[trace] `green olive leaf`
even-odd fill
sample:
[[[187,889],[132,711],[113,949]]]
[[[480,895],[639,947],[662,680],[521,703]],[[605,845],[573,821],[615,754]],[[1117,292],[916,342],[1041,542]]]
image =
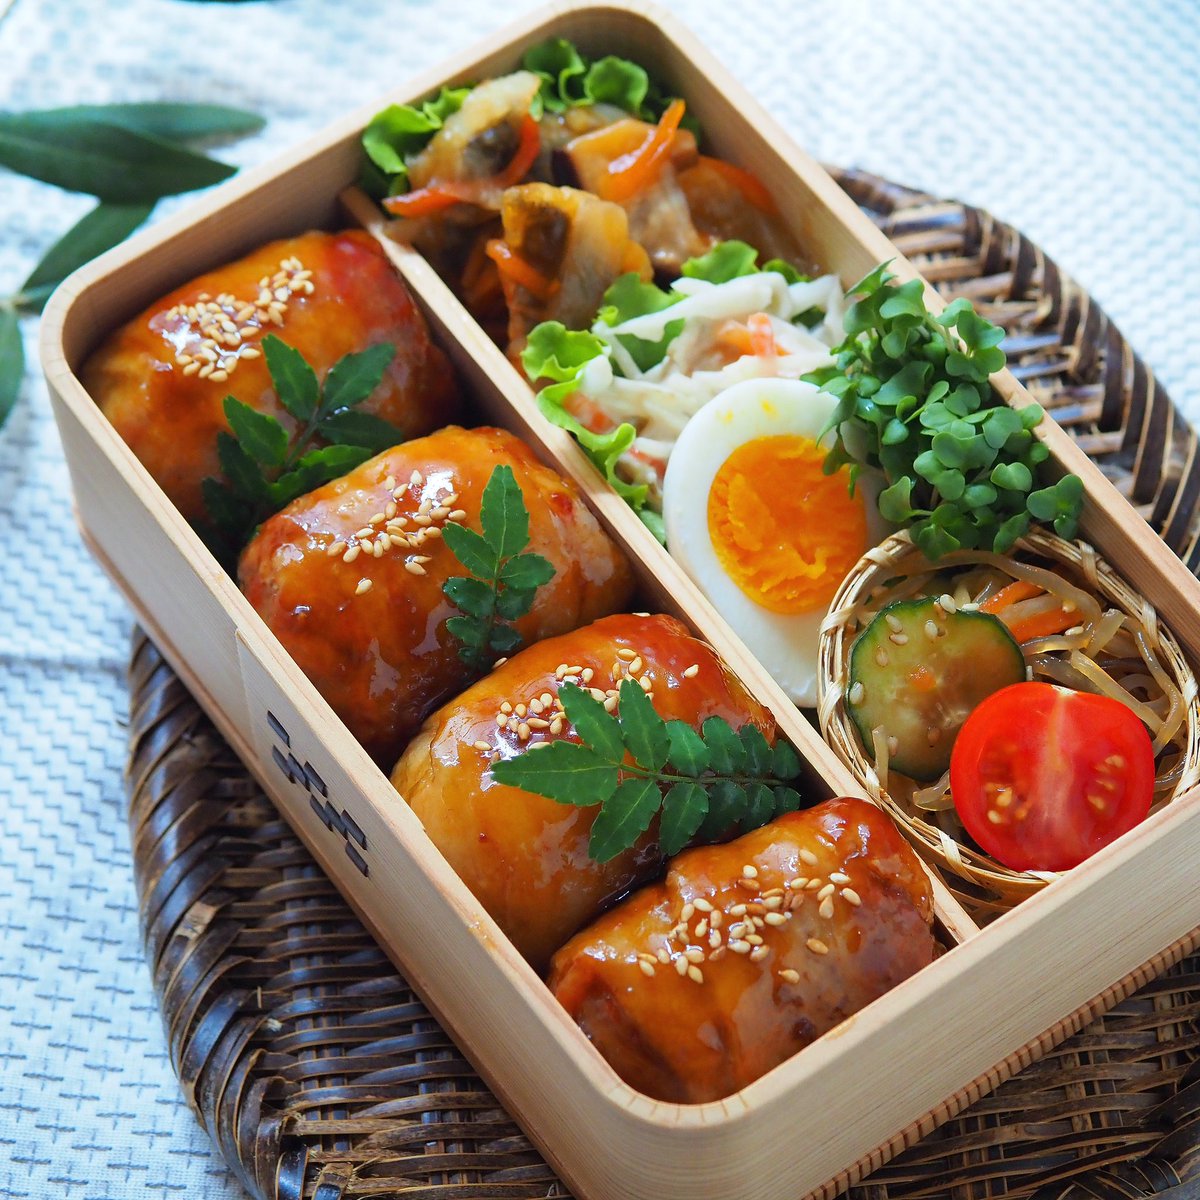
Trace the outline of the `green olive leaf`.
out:
[[[0,427],[2,427],[16,402],[24,377],[24,356],[23,343],[17,315],[11,308],[0,308]]]
[[[231,176],[236,168],[154,135],[145,133],[90,112],[80,116],[72,108],[18,113],[0,113],[0,165],[13,171],[68,190],[89,193],[114,204],[131,205],[147,204],[161,197],[211,186]]]

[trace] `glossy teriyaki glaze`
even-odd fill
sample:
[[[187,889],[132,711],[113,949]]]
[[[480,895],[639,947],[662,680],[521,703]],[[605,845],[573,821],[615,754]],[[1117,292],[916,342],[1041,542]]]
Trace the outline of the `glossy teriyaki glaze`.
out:
[[[441,527],[449,520],[479,531],[481,495],[496,465],[511,466],[530,515],[530,551],[543,555],[556,567],[553,580],[538,589],[531,611],[514,623],[526,643],[565,632],[623,606],[631,596],[632,577],[628,562],[600,527],[572,485],[540,463],[526,445],[504,430],[449,427],[376,456],[349,474],[301,498],[264,523],[241,557],[238,576],[244,594],[353,734],[385,769],[389,769],[428,712],[464,687],[477,674],[459,658],[459,644],[444,625],[458,610],[441,592],[447,578],[468,574],[441,539]]]
[[[216,435],[228,429],[222,405],[227,394],[277,418],[291,431],[295,423],[276,397],[260,344],[271,333],[300,351],[321,379],[341,356],[390,342],[397,350],[380,386],[361,408],[389,420],[407,437],[426,433],[458,417],[459,393],[447,357],[431,340],[424,318],[374,239],[359,230],[332,234],[315,232],[267,244],[243,258],[194,279],[158,301],[110,336],[84,367],[82,381],[113,425],[189,522],[205,517],[201,480],[220,476]]]
[[[572,940],[553,959],[548,983],[563,1005],[626,1083],[654,1098],[689,1103],[713,1101],[739,1090],[929,963],[935,955],[930,881],[886,814],[864,800],[838,799],[780,818],[729,843],[686,851],[673,860],[665,881],[643,889]]]
[[[611,698],[623,677],[643,681],[656,711],[665,719],[682,719],[697,728],[710,716],[720,716],[736,728],[753,721],[773,741],[775,723],[706,644],[691,636],[685,626],[673,617],[620,614],[523,650],[431,717],[397,765],[392,781],[422,821],[429,836],[527,959],[541,970],[553,952],[606,905],[662,868],[654,824],[632,849],[601,865],[588,857],[588,838],[598,808],[562,805],[491,779],[491,763],[560,737],[578,741],[557,700],[558,689],[569,680]]]

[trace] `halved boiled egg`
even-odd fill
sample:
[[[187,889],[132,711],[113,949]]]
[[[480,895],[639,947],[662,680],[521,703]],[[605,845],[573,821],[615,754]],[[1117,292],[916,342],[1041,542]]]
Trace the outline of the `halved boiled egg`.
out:
[[[768,377],[738,383],[717,395],[688,421],[672,451],[663,483],[663,513],[668,549],[795,702],[806,707],[816,704],[817,649],[820,626],[836,589],[863,553],[891,532],[875,507],[880,484],[865,470],[851,496],[847,467],[827,476],[822,468],[832,437],[818,441],[837,401],[807,382]]]

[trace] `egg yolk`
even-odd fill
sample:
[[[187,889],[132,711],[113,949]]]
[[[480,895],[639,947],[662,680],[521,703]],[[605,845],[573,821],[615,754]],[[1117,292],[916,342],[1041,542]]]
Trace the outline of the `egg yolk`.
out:
[[[708,528],[718,562],[740,589],[760,606],[777,613],[803,613],[829,604],[838,586],[867,547],[867,522],[861,494],[850,496],[845,469],[828,476],[821,471],[826,454],[812,439],[790,434],[754,438],[735,449],[718,469],[708,496]]]

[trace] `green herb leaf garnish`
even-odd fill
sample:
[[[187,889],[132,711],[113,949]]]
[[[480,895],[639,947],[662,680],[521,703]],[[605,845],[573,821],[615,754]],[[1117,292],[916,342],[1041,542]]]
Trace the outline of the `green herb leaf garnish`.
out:
[[[1069,475],[1052,487],[1033,490],[1049,451],[1030,432],[1045,415],[1036,403],[1014,411],[995,397],[988,378],[1004,366],[1003,330],[978,314],[964,297],[953,302],[936,318],[927,310],[920,280],[897,284],[884,263],[849,291],[857,298],[845,314],[846,339],[835,349],[836,363],[804,376],[839,399],[826,431],[836,431],[836,441],[824,465],[828,473],[847,463],[878,468],[886,480],[877,505],[885,519],[909,526],[914,543],[932,560],[961,549],[985,548],[1005,554],[1034,520],[1052,522],[1061,536],[1074,536],[1082,502],[1082,483]]]
[[[448,578],[442,590],[462,614],[448,619],[445,627],[460,642],[459,657],[475,670],[486,671],[499,656],[509,654],[521,645],[521,636],[511,623],[529,612],[538,587],[548,583],[555,573],[553,565],[541,555],[524,551],[529,542],[529,514],[511,466],[501,464],[494,469],[483,492],[480,510],[481,533],[451,522],[443,525],[442,540],[471,576]]]
[[[770,746],[757,726],[748,725],[737,731],[719,716],[706,719],[700,733],[680,720],[664,721],[637,682],[628,678],[620,684],[617,714],[612,716],[590,693],[571,683],[561,685],[558,696],[580,742],[554,741],[533,753],[525,752],[491,767],[494,779],[564,804],[600,807],[590,836],[589,855],[598,862],[607,861],[634,845],[661,809],[659,840],[665,855],[675,855],[697,836],[711,838],[755,828],[803,803],[793,784],[800,772],[800,760],[786,742]]]
[[[263,353],[280,403],[298,424],[290,434],[276,417],[226,395],[222,405],[231,431],[218,433],[217,448],[224,479],[206,478],[201,485],[210,523],[202,532],[211,549],[228,565],[262,521],[300,496],[352,470],[368,458],[405,440],[401,430],[372,414],[353,411],[379,386],[395,348],[384,343],[342,358],[328,371],[323,386],[301,353],[272,334],[262,340]],[[318,440],[332,444],[313,447]]]

